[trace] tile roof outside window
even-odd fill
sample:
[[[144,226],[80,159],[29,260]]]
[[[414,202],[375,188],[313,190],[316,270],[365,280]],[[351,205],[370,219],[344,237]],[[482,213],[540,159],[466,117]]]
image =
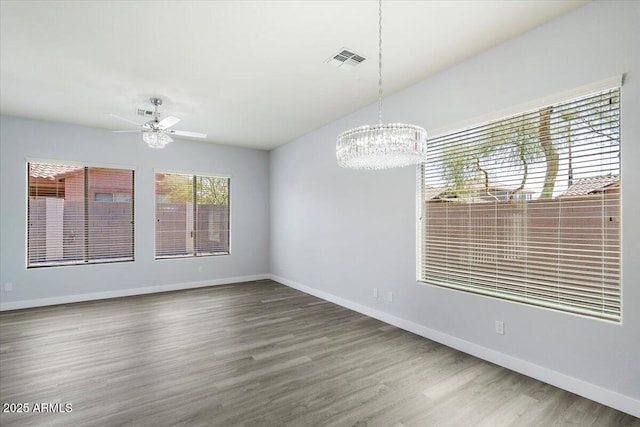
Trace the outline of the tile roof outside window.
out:
[[[564,192],[560,197],[573,196],[578,196],[591,194],[603,191],[608,187],[611,188],[615,184],[619,184],[619,176],[606,176],[602,177],[596,177],[579,179]]]
[[[60,178],[66,175],[81,171],[83,167],[63,165],[50,164],[42,163],[30,163],[30,176],[35,178],[56,179]]]

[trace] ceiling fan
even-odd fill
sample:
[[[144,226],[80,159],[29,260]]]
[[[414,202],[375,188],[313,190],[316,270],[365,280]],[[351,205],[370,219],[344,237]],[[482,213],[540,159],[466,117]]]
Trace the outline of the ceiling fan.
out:
[[[173,116],[168,116],[160,120],[161,113],[157,110],[162,103],[162,99],[153,97],[149,100],[154,107],[153,111],[142,109],[137,109],[137,114],[148,117],[152,117],[152,119],[142,124],[136,122],[112,113],[107,113],[107,115],[140,127],[140,130],[122,130],[112,131],[115,133],[127,133],[142,132],[143,141],[151,148],[163,148],[169,143],[174,141],[170,135],[184,136],[198,138],[206,138],[206,134],[188,131],[184,131],[169,129],[181,120]]]

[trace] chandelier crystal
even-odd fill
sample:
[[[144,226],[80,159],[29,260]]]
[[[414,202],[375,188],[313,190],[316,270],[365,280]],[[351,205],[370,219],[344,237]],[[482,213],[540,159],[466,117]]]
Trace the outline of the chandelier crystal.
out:
[[[152,131],[146,131],[142,133],[143,141],[151,148],[157,149],[161,149],[174,140],[173,139],[161,131],[154,130]]]
[[[378,170],[419,164],[425,161],[427,146],[427,135],[425,130],[418,126],[399,123],[381,124],[375,126],[364,126],[346,131],[338,136],[337,141],[336,153],[338,165],[342,167],[354,169],[369,169]]]
[[[378,113],[379,121],[378,125],[370,126],[363,126],[343,132],[337,137],[336,150],[336,156],[338,165],[345,168],[378,170],[419,164],[426,161],[427,149],[427,132],[421,127],[402,123],[382,124],[382,100],[383,96],[382,83],[382,0],[379,0],[379,56],[379,70]]]

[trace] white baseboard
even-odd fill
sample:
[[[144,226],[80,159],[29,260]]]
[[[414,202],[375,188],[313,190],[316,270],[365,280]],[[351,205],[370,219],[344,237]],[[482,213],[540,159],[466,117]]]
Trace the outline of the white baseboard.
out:
[[[441,332],[422,325],[325,292],[273,274],[269,278],[290,287],[315,296],[400,328],[493,363],[568,391],[640,418],[640,401],[613,391],[529,362]]]
[[[0,302],[0,311],[12,310],[37,307],[72,303],[138,295],[206,287],[259,280],[270,279],[270,274],[259,274],[261,275],[240,276],[209,280],[152,286],[109,291],[44,298],[11,302]]]

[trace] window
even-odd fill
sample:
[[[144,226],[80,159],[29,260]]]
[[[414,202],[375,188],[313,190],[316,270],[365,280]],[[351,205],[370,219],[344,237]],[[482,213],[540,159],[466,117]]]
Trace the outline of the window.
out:
[[[619,321],[621,316],[620,251],[620,135],[619,130],[620,88],[614,88],[430,139],[429,160],[421,166],[419,175],[421,235],[419,241],[418,280],[435,285],[600,318]]]
[[[229,191],[230,181],[229,177],[193,175],[170,173],[156,173],[156,259],[191,256],[220,255],[229,254]]]
[[[129,261],[134,260],[134,171],[129,169],[106,168],[49,162],[29,162],[28,167],[28,225],[27,264],[28,268],[61,265]]]

